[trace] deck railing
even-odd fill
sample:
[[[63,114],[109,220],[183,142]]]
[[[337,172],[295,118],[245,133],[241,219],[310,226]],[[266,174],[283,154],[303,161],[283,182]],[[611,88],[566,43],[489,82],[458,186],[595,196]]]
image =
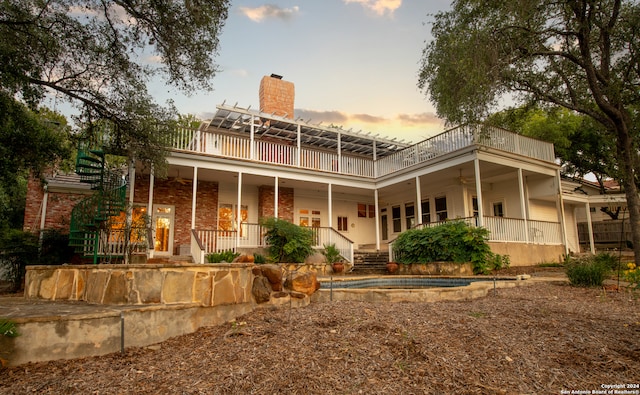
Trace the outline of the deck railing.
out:
[[[343,154],[339,156],[337,152],[324,151],[301,146],[298,159],[298,146],[291,144],[283,144],[271,141],[257,139],[253,141],[246,137],[188,129],[180,129],[174,135],[171,144],[174,149],[275,164],[371,178],[391,174],[398,171],[439,157],[474,144],[481,145],[553,163],[555,158],[552,144],[526,137],[499,128],[467,125],[449,130],[377,160],[360,156]]]
[[[242,223],[239,230],[226,231],[228,230],[204,229],[192,230],[192,234],[191,251],[197,263],[206,263],[206,255],[215,252],[221,252],[229,250],[235,251],[239,248],[252,248],[267,247],[264,238],[266,229],[258,224],[254,224]],[[353,242],[332,228],[324,227],[311,227],[313,247],[315,249],[323,249],[325,244],[334,244],[344,258],[349,262],[353,262]]]

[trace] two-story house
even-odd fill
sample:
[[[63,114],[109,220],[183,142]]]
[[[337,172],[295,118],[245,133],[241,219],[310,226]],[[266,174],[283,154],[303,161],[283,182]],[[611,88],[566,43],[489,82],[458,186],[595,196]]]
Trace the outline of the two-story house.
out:
[[[256,110],[223,104],[218,106],[214,116],[197,130],[183,130],[175,135],[168,160],[168,179],[157,179],[149,169],[138,166],[130,174],[128,184],[115,186],[134,207],[134,216],[149,213],[151,233],[139,238],[151,240],[151,248],[141,250],[151,257],[190,256],[196,262],[202,262],[208,252],[230,249],[250,250],[264,245],[259,223],[261,218],[275,217],[313,228],[316,244],[335,243],[346,259],[352,261],[354,250],[388,251],[389,245],[402,231],[418,226],[429,226],[443,220],[460,218],[490,230],[490,241],[493,252],[510,255],[512,265],[526,265],[560,260],[565,253],[580,251],[575,215],[589,208],[583,196],[564,192],[552,144],[521,136],[501,129],[470,126],[457,127],[415,144],[334,127],[316,125],[293,117],[294,85],[275,74],[262,79],[259,92],[260,108]],[[79,183],[67,174],[51,177],[45,190],[35,183],[30,184],[24,228],[36,231],[54,227],[69,228],[72,207],[95,193],[86,183]]]

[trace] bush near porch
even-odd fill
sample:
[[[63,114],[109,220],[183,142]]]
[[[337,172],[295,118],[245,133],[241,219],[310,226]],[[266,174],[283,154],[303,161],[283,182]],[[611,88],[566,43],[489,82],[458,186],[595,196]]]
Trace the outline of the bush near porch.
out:
[[[472,262],[474,274],[484,274],[509,266],[509,257],[495,254],[491,250],[488,241],[489,231],[484,228],[470,226],[463,221],[449,221],[434,227],[408,230],[400,235],[393,244],[395,260],[404,264],[438,262],[448,261],[461,263],[466,262]]]

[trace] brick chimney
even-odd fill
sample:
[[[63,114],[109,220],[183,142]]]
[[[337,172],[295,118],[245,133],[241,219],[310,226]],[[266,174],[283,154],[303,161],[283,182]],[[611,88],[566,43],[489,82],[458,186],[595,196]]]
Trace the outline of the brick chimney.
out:
[[[267,113],[292,119],[294,115],[294,83],[282,80],[282,76],[272,74],[269,76],[264,76],[260,82],[259,95],[259,99],[260,111]]]

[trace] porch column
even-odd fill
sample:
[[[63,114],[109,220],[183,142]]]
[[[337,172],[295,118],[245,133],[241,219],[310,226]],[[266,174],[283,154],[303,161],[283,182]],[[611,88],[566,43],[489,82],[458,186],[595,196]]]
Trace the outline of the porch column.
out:
[[[374,178],[377,178],[378,176],[377,161],[377,147],[376,140],[374,139],[372,144],[373,156],[372,155],[373,163],[373,168]]]
[[[301,165],[301,127],[298,123],[297,128],[297,149],[296,162],[296,166],[300,167]]]
[[[251,115],[250,136],[250,159],[253,160],[255,159],[255,151],[254,145],[255,127],[254,125],[255,121],[255,116]]]
[[[198,167],[194,167],[193,173],[192,192],[192,210],[191,219],[191,228],[189,229],[195,229],[196,223],[196,210],[197,186],[198,180],[197,182],[198,172]]]
[[[340,173],[342,172],[342,168],[341,151],[341,133],[338,133],[337,136],[337,153],[338,159],[337,168],[337,172]]]
[[[153,209],[154,175],[154,169],[152,164],[150,173],[149,186],[149,192],[148,201],[147,212],[150,222],[150,226],[148,234],[149,242],[149,249],[148,254],[149,258],[153,258],[154,254],[154,245],[155,247],[153,231],[154,227],[153,220]]]
[[[595,254],[594,238],[592,224],[592,220],[590,212],[590,204],[588,200],[585,204],[586,214],[588,227],[588,231],[590,248],[590,253]]]
[[[330,182],[328,185],[328,224],[329,228],[332,228],[332,220],[333,216],[332,207],[332,185]]]
[[[44,184],[44,192],[42,204],[41,208],[40,227],[40,241],[42,241],[42,235],[45,228],[47,210],[48,200],[48,186]]]
[[[135,159],[132,159],[129,164],[128,174],[129,182],[129,201],[125,211],[126,216],[125,220],[127,232],[130,234],[132,227],[132,216],[134,199],[135,185]],[[130,263],[129,258],[130,253],[124,252],[124,263],[126,264]],[[126,247],[129,243],[125,241],[124,244]],[[125,231],[125,236],[127,233]]]
[[[380,228],[379,207],[379,200],[378,191],[376,188],[374,191],[375,219],[376,227],[375,225],[376,239],[376,250],[380,252]]]
[[[278,218],[278,203],[279,197],[278,199],[279,192],[279,188],[278,183],[279,185],[279,180],[278,176],[275,176],[274,199],[274,216],[277,220]]]
[[[565,249],[565,254],[568,255],[569,251],[567,240],[567,235],[565,218],[564,201],[563,203],[562,191],[560,170],[558,169],[556,172],[556,177],[555,177],[557,185],[557,201],[558,211],[560,218],[562,237],[562,241],[564,245]]]
[[[475,157],[474,161],[475,183],[476,191],[476,195],[478,203],[478,222],[477,226],[482,227],[484,226],[484,218],[483,202],[482,193],[480,172],[479,163],[479,159]]]
[[[238,171],[237,197],[237,203],[236,214],[238,227],[236,233],[236,250],[240,244],[240,233],[242,220],[241,213],[241,208],[242,186],[242,179],[243,173]]]
[[[525,204],[524,187],[522,169],[518,167],[518,182],[520,199],[521,211],[521,216],[524,220],[525,232],[525,242],[529,244],[529,236],[528,219],[526,213]]]
[[[416,209],[417,215],[416,224],[421,224],[422,218],[421,194],[421,187],[419,175],[415,177],[416,187],[416,195],[417,199],[416,204],[417,211]]]

